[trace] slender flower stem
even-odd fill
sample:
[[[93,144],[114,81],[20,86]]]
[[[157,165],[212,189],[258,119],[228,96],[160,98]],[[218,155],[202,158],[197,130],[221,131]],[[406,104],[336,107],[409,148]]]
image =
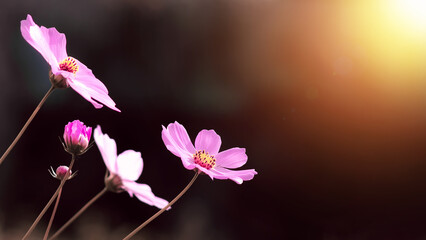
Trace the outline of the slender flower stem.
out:
[[[185,193],[192,185],[193,184],[200,173],[200,172],[201,171],[197,170],[194,176],[187,186],[167,205],[151,217],[134,230],[128,235],[124,238],[123,239],[123,240],[127,240],[131,238],[132,237],[144,227],[149,223],[160,215],[171,206],[181,197],[185,194]]]
[[[75,161],[75,156],[73,153],[72,158],[72,159],[68,170],[65,176],[61,181],[61,182],[56,191],[51,198],[39,215],[34,222],[22,239],[23,240],[27,239],[34,229],[40,220],[51,205],[52,203],[58,195],[66,181],[70,175],[70,173]]]
[[[54,239],[60,234],[77,218],[92,204],[107,192],[107,188],[106,187],[102,190],[94,197],[81,208],[74,216],[70,219],[56,232],[52,236],[49,240],[53,240]]]
[[[49,233],[51,227],[56,213],[59,202],[61,196],[62,190],[62,188],[61,188],[58,195],[56,199],[56,202],[50,218],[49,223],[44,236],[43,240],[47,240]]]
[[[0,159],[0,166],[4,160],[8,155],[13,148],[19,140],[27,128],[34,118],[48,97],[53,91],[55,89],[53,85],[52,85],[41,101],[36,108],[23,127],[14,140],[10,146],[9,146]]]

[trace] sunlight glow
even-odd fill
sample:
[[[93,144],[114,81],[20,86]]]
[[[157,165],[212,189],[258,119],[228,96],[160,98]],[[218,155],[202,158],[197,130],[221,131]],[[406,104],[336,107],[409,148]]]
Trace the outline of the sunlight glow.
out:
[[[340,21],[345,23],[347,28],[351,30],[347,40],[353,44],[357,55],[364,63],[368,63],[367,67],[371,71],[377,73],[377,78],[373,80],[381,88],[388,88],[392,91],[399,92],[404,92],[409,94],[420,89],[426,89],[426,0],[393,0],[371,1],[366,0],[347,5]]]
[[[393,4],[394,12],[396,19],[394,20],[400,21],[405,24],[407,28],[411,28],[414,30],[421,30],[426,31],[426,0],[393,0]]]

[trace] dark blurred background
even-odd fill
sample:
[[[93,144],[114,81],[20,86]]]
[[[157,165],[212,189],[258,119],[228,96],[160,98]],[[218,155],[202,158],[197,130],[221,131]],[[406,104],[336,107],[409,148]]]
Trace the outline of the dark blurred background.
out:
[[[47,172],[48,167],[69,164],[70,156],[64,152],[58,138],[68,122],[77,119],[92,127],[98,125],[117,141],[119,153],[128,149],[140,150],[144,159],[144,170],[138,182],[149,184],[156,195],[171,201],[194,175],[182,166],[181,161],[166,149],[161,139],[161,127],[177,120],[184,125],[193,141],[200,129],[214,129],[222,138],[222,150],[237,146],[246,148],[249,159],[243,169],[254,168],[260,173],[251,181],[238,185],[233,182],[200,177],[189,191],[167,212],[144,228],[134,239],[426,239],[426,120],[426,62],[426,17],[411,20],[415,10],[426,10],[421,4],[404,13],[399,1],[315,1],[197,0],[47,1],[1,1],[0,9],[0,152],[4,152],[50,86],[48,78],[49,67],[40,54],[23,39],[20,32],[20,21],[30,14],[38,25],[53,27],[66,34],[68,54],[85,63],[106,86],[122,114],[105,107],[98,110],[71,89],[57,90],[51,95],[22,138],[0,168],[0,239],[21,239],[59,184]],[[62,234],[59,239],[121,239],[158,210],[124,194],[107,193]],[[76,161],[77,177],[66,183],[52,231],[53,233],[103,187],[105,168],[99,150],[95,147]],[[31,237],[39,240],[43,235],[50,215],[49,210]]]

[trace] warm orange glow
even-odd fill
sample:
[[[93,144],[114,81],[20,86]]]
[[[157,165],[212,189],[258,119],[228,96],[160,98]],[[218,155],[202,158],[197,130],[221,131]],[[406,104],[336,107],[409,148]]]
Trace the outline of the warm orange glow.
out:
[[[426,87],[426,73],[425,69],[426,59],[426,0],[385,0],[381,1],[361,1],[355,4],[349,4],[344,8],[342,16],[342,21],[346,22],[351,29],[350,35],[347,40],[355,44],[356,54],[361,55],[364,61],[369,62],[369,68],[380,75],[376,80],[379,86],[392,89],[396,92],[406,92],[408,95],[410,91]]]

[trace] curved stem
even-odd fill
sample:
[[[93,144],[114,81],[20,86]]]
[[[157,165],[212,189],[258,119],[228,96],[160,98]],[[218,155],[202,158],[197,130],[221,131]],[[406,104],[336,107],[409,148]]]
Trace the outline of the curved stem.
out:
[[[102,190],[94,197],[79,210],[74,216],[70,219],[56,232],[53,235],[49,240],[53,240],[54,239],[60,234],[77,218],[93,203],[98,199],[104,194],[107,192],[107,188],[106,187]]]
[[[36,219],[32,225],[22,239],[23,240],[27,239],[32,232],[36,226],[47,210],[58,195],[63,186],[70,175],[71,170],[75,161],[75,156],[73,153],[72,158],[72,159],[68,170],[65,176],[61,181],[61,182],[56,191],[51,198],[42,211]]]
[[[0,166],[4,160],[8,155],[13,148],[19,140],[25,131],[26,129],[32,121],[48,97],[53,91],[54,90],[54,86],[52,85],[51,87],[45,95],[34,111],[29,118],[21,130],[15,138],[11,145],[9,146],[0,159]]]
[[[123,240],[127,240],[131,238],[132,237],[144,227],[149,223],[156,218],[171,206],[181,197],[184,195],[184,194],[191,186],[193,184],[200,173],[200,172],[198,169],[192,179],[184,189],[167,205],[151,217],[143,223],[123,239]]]
[[[53,222],[53,220],[55,216],[59,202],[61,196],[62,190],[61,188],[58,195],[59,196],[57,196],[55,205],[51,215],[51,217],[49,221],[48,226],[45,233],[43,240],[47,240],[47,238],[49,234],[49,232]]]

